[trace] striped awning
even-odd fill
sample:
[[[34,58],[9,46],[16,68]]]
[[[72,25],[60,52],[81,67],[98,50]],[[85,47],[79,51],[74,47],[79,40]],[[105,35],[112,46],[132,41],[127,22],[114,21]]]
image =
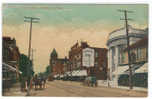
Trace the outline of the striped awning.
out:
[[[87,76],[87,71],[85,70],[74,70],[76,71],[72,71],[72,75],[75,76]]]
[[[17,70],[17,69],[10,65],[5,63],[2,63],[3,66],[2,66],[5,71],[7,69],[12,71],[19,72],[21,75],[22,73],[22,72]]]

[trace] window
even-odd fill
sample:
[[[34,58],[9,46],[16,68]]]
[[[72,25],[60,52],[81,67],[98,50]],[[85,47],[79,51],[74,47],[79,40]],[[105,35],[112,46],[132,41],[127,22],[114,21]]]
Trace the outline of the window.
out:
[[[53,66],[55,63],[55,61],[53,59],[52,62]]]
[[[141,57],[142,52],[141,54],[141,49],[139,48],[137,48],[137,55],[136,59],[139,60],[140,60],[142,56]]]
[[[95,67],[97,67],[98,66],[98,62],[96,61],[95,63]]]
[[[113,47],[111,48],[112,52],[112,71],[115,71],[115,48]]]
[[[125,55],[124,51],[125,45],[119,45],[118,48],[118,62],[119,64],[123,64],[125,60]]]
[[[98,52],[95,52],[95,57],[98,57]]]

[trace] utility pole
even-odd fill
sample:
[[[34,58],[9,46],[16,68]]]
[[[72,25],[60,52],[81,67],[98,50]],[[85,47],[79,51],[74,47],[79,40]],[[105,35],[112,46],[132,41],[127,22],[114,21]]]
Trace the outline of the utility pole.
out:
[[[132,69],[131,64],[131,60],[130,47],[130,41],[128,31],[128,20],[132,20],[128,18],[127,17],[127,13],[131,13],[134,11],[123,10],[119,10],[119,11],[124,13],[124,17],[126,17],[124,19],[120,19],[120,20],[124,20],[125,22],[126,32],[127,46],[128,59],[129,71],[129,85],[130,89],[133,89],[132,74]]]
[[[29,60],[30,59],[31,53],[31,46],[32,32],[32,23],[39,23],[37,22],[41,19],[37,18],[29,17],[24,17],[24,22],[29,22],[30,24],[30,29],[29,42],[28,55]],[[27,92],[27,96],[30,96],[30,83],[28,86]],[[27,69],[27,74],[31,73],[29,71],[30,68],[27,68],[28,70]],[[30,66],[30,60],[29,62],[29,66],[28,67]],[[30,78],[30,77],[29,76],[29,78]]]
[[[34,50],[35,51],[37,50],[32,48],[31,60],[33,64],[34,57],[33,59],[34,54]]]

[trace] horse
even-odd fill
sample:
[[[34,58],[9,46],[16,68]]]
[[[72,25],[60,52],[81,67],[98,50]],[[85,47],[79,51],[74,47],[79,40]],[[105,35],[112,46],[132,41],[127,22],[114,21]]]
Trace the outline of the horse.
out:
[[[43,89],[44,87],[45,89],[46,80],[47,79],[43,77],[41,79]]]
[[[34,85],[35,87],[35,89],[36,91],[39,85],[39,82],[38,77],[36,74],[33,78]]]
[[[93,88],[93,86],[97,87],[97,82],[96,77],[92,76],[87,76],[89,77],[86,77],[83,83],[84,87],[85,85],[90,86],[90,84]]]
[[[39,77],[41,76],[37,77],[39,76],[35,76],[33,79],[35,85],[35,89],[36,91],[39,86],[40,89],[45,88],[46,80],[44,77]]]

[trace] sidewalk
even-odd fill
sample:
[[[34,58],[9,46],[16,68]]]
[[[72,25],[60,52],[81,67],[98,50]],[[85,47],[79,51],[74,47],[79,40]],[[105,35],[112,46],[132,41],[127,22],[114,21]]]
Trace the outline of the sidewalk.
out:
[[[103,86],[105,87],[109,88],[107,87],[109,86],[108,85],[107,81],[105,80],[99,80],[98,82],[98,86],[104,87]],[[137,91],[139,91],[148,92],[148,88],[136,87],[134,86],[132,90]],[[110,88],[118,88],[122,89],[129,90],[129,87],[125,86],[115,86],[110,83],[111,87],[108,87]]]
[[[26,92],[21,92],[20,87],[20,83],[16,83],[10,88],[9,92],[8,89],[6,92],[5,90],[3,96],[25,96],[26,94]]]
[[[26,96],[27,92],[22,92],[20,88],[20,83],[16,83],[10,88],[9,92],[8,89],[6,92],[5,90],[3,95],[4,97],[7,96]],[[29,91],[32,93],[30,94],[34,94],[34,90]]]
[[[131,90],[140,91],[148,92],[148,88],[137,87],[133,87],[134,88]],[[129,87],[122,86],[118,86],[118,88],[123,89],[128,89],[129,91]]]

